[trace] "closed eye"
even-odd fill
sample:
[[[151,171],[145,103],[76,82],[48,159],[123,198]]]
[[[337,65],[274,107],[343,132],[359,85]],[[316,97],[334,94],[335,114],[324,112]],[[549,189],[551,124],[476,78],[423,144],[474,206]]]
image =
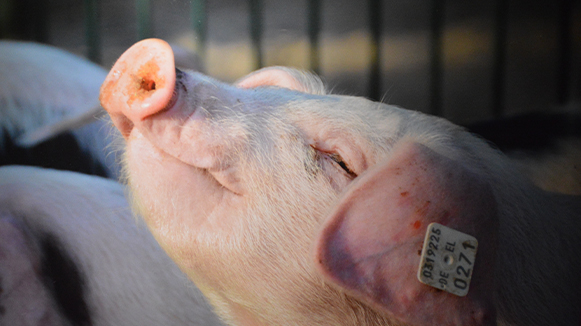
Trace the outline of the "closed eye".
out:
[[[354,179],[358,175],[351,170],[347,164],[343,159],[338,153],[332,153],[320,150],[312,145],[311,144],[311,148],[314,161],[319,161],[323,160],[334,166],[338,170],[342,170],[346,177],[350,179]]]
[[[357,176],[357,174],[352,171],[343,160],[341,156],[339,154],[333,153],[326,153],[324,154],[334,162],[342,169],[352,178],[358,177]]]

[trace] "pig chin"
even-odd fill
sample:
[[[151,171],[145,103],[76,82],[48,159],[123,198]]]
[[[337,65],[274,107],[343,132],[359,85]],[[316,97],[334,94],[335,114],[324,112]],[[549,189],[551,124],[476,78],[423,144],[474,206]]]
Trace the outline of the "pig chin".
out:
[[[176,242],[187,241],[195,230],[197,234],[205,232],[207,227],[218,223],[219,229],[230,231],[231,224],[221,225],[215,216],[228,206],[237,204],[239,200],[236,195],[226,189],[204,169],[198,168],[187,164],[159,149],[138,132],[134,130],[134,135],[127,145],[124,161],[127,182],[129,186],[134,208],[144,218],[158,240],[163,241],[168,238]]]

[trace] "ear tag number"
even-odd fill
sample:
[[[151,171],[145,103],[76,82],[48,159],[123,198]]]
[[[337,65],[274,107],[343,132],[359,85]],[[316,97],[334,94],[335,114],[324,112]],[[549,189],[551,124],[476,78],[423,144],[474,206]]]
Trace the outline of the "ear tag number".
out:
[[[474,264],[478,245],[476,238],[437,223],[431,223],[427,229],[423,247],[417,276],[420,282],[450,293],[460,296],[465,296],[468,292],[471,279],[474,268]]]

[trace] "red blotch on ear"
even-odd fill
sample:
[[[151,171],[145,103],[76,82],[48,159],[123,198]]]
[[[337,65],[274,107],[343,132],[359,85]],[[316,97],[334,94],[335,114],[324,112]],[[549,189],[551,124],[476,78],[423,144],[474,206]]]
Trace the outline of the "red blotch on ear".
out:
[[[321,230],[316,247],[315,261],[326,280],[380,312],[401,321],[415,325],[495,325],[496,314],[493,302],[494,290],[494,266],[497,244],[498,222],[495,199],[488,183],[459,163],[441,155],[418,143],[405,142],[398,145],[387,160],[374,166],[357,178],[342,196]],[[480,242],[469,292],[464,298],[421,284],[417,278],[421,251],[427,226],[434,221],[475,237]]]

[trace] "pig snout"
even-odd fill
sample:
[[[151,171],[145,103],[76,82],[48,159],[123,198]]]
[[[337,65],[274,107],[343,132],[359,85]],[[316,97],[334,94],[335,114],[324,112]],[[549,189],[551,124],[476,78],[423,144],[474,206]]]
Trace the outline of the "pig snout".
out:
[[[168,106],[174,95],[176,76],[173,53],[171,47],[164,40],[143,40],[134,45],[123,54],[114,65],[102,86],[100,100],[103,106],[109,113],[115,125],[126,138],[135,123],[161,111]]]
[[[204,169],[223,170],[229,165],[228,159],[220,149],[223,139],[215,135],[223,135],[227,138],[236,137],[236,131],[217,127],[207,123],[212,111],[219,111],[224,107],[233,107],[233,97],[216,86],[218,82],[211,81],[206,77],[194,72],[183,72],[175,68],[173,52],[170,46],[164,41],[156,39],[148,39],[135,44],[118,59],[103,84],[100,97],[101,103],[125,139],[140,137],[145,137],[157,150],[189,165]]]

